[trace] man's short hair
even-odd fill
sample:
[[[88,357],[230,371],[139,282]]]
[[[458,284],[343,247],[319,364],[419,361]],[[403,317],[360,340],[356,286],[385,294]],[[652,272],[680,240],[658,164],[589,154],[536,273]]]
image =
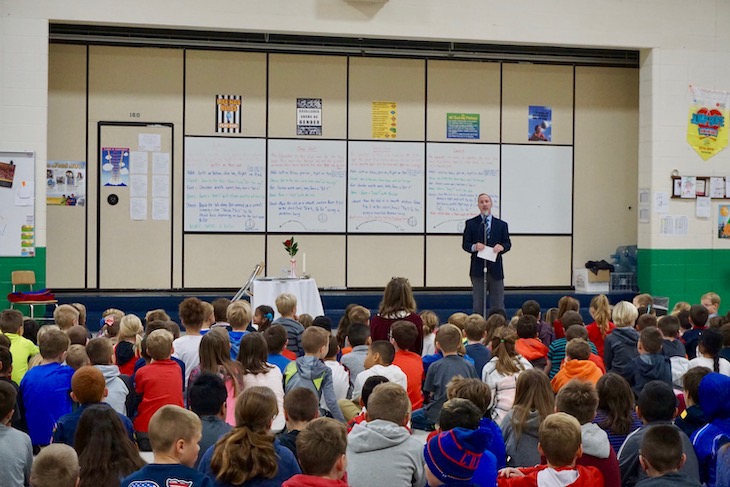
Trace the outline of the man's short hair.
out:
[[[645,352],[649,354],[659,354],[662,348],[663,340],[661,333],[656,327],[649,327],[642,330],[640,334],[639,340]]]
[[[361,401],[363,405],[367,408],[369,399],[375,387],[381,384],[389,382],[390,380],[383,376],[376,375],[367,378],[363,386],[361,394]]]
[[[211,373],[203,372],[189,386],[189,406],[192,411],[199,416],[209,416],[216,415],[220,412],[221,408],[227,399],[227,390],[225,384],[221,378],[216,375]]]
[[[59,326],[60,329],[65,331],[70,328],[75,324],[78,324],[79,314],[77,309],[70,305],[65,304],[57,307],[53,313],[54,323]]]
[[[207,312],[201,300],[195,297],[188,297],[181,302],[178,308],[178,313],[183,326],[186,328],[191,327],[196,329],[201,327],[207,316]]]
[[[393,338],[400,349],[405,350],[409,349],[415,342],[418,337],[418,330],[415,324],[411,322],[403,320],[399,320],[392,324],[390,329],[392,338]]]
[[[0,381],[0,420],[6,418],[15,407],[17,398],[17,392],[14,386],[10,383],[6,381]]]
[[[576,311],[569,310],[564,313],[561,319],[563,326],[566,331],[571,327],[575,325],[579,325],[584,326],[584,321],[581,315]]]
[[[3,333],[10,333],[17,334],[20,329],[23,325],[23,316],[21,312],[17,310],[13,309],[7,309],[0,312],[0,330]]]
[[[482,340],[484,338],[487,328],[487,322],[480,314],[471,314],[466,321],[464,331],[468,340],[477,342]]]
[[[559,412],[547,416],[544,421],[540,424],[538,436],[539,436],[539,444],[548,462],[554,467],[563,467],[572,464],[581,445],[581,430],[580,423],[572,416],[566,413]]]
[[[284,347],[288,342],[288,335],[286,330],[282,325],[274,324],[267,328],[263,333],[267,343],[269,354],[280,354]]]
[[[79,478],[80,470],[78,457],[76,451],[71,447],[65,444],[58,443],[52,444],[42,449],[38,455],[34,458],[31,470],[30,483],[33,487],[75,487]]]
[[[319,413],[319,399],[313,391],[304,387],[297,387],[286,393],[283,404],[284,410],[289,419],[298,422],[307,422],[316,418]]]
[[[524,339],[529,339],[537,337],[537,327],[538,325],[537,318],[531,315],[522,315],[517,321],[515,327],[518,337]]]
[[[90,360],[83,345],[73,344],[68,347],[66,358],[66,364],[76,370],[80,368],[91,364]]]
[[[556,397],[556,407],[558,411],[567,413],[576,418],[581,425],[591,422],[595,417],[599,401],[599,396],[593,384],[576,379],[572,379],[566,385],[561,388]]]
[[[70,328],[66,330],[66,335],[67,334],[70,340],[71,345],[80,345],[84,346],[87,344],[88,336],[88,330],[80,325],[75,325]]]
[[[297,298],[292,294],[287,293],[283,293],[277,297],[275,301],[275,305],[280,315],[288,315],[292,313],[295,309],[297,305]]]
[[[652,314],[642,314],[637,318],[636,323],[636,330],[640,332],[647,328],[653,327],[657,327],[657,317]]]
[[[447,399],[462,398],[470,401],[481,411],[482,417],[487,413],[491,400],[491,392],[488,385],[479,379],[475,378],[467,378],[457,375],[452,378],[447,385]]]
[[[457,326],[449,324],[446,324],[441,326],[436,334],[435,341],[439,346],[440,349],[445,353],[455,353],[462,341],[462,337],[461,332]]]
[[[379,340],[372,343],[370,347],[371,353],[374,354],[376,353],[380,355],[380,359],[385,366],[391,365],[393,360],[395,356],[395,349],[393,345],[389,342],[384,340]]]
[[[368,400],[367,413],[369,420],[383,420],[392,422],[400,426],[405,424],[406,419],[411,410],[411,404],[406,391],[400,385],[391,382],[377,385],[373,390]]]
[[[704,327],[706,324],[709,316],[709,312],[704,306],[700,304],[696,304],[691,306],[689,313],[689,317],[693,325],[697,327]]]
[[[245,329],[251,321],[252,315],[251,307],[248,301],[244,300],[238,300],[228,305],[226,313],[226,321],[235,329]]]
[[[641,447],[641,455],[645,461],[649,463],[651,467],[661,474],[680,469],[682,462],[683,451],[681,438],[679,432],[675,426],[669,425],[655,425],[647,430],[642,440]]]
[[[194,413],[176,405],[165,405],[152,415],[150,420],[148,433],[153,452],[158,452],[162,453],[170,451],[176,441],[182,439],[186,441],[190,441],[196,437],[202,430],[202,424],[200,418]]]
[[[685,394],[694,404],[699,405],[699,387],[702,380],[706,375],[712,372],[708,367],[698,366],[689,369],[682,377],[682,383]]]
[[[657,421],[673,421],[676,409],[676,398],[670,385],[662,381],[654,380],[647,383],[638,396],[638,407],[644,420],[650,423]]]
[[[304,474],[314,476],[324,476],[330,473],[339,458],[346,453],[347,445],[347,429],[344,424],[331,418],[317,418],[310,422],[297,436],[296,444],[298,459]]]
[[[528,300],[523,303],[521,309],[524,316],[531,316],[537,319],[541,312],[540,305],[537,301],[533,300]]]
[[[170,358],[173,342],[173,335],[165,329],[159,329],[161,330],[156,330],[151,333],[145,338],[147,354],[154,360],[164,360]]]
[[[59,358],[63,353],[67,351],[70,344],[70,341],[68,337],[63,331],[53,329],[47,331],[39,336],[38,343],[42,358],[51,360]]]
[[[92,365],[112,365],[113,346],[110,340],[104,337],[97,337],[99,338],[94,338],[89,341],[86,346],[86,351]]]
[[[571,359],[580,360],[588,360],[590,356],[591,352],[590,346],[587,341],[581,338],[576,338],[567,342],[566,351],[566,356]]]
[[[72,377],[71,387],[76,400],[81,404],[96,403],[101,402],[104,396],[104,392],[106,387],[106,382],[104,376],[100,370],[92,366],[84,366],[75,371]]]
[[[309,353],[311,354],[318,353],[321,348],[329,345],[329,338],[331,334],[322,328],[311,326],[302,332],[302,347],[305,353]]]
[[[588,341],[589,337],[587,329],[583,326],[574,325],[565,330],[565,337],[567,342],[577,339],[582,339]]]
[[[679,319],[675,316],[667,315],[658,320],[657,326],[664,338],[677,338],[680,328],[680,323]]]
[[[216,299],[211,303],[213,307],[214,313],[214,317],[217,322],[227,322],[227,311],[228,307],[231,303],[230,299],[221,297]]]
[[[366,345],[367,340],[371,335],[370,329],[368,325],[361,323],[353,322],[351,325],[347,336],[351,346],[353,347],[362,345]]]
[[[442,431],[448,431],[456,427],[460,427],[473,430],[478,428],[483,415],[479,408],[469,400],[464,398],[454,398],[448,400],[444,403],[440,413],[438,422],[439,426]]]

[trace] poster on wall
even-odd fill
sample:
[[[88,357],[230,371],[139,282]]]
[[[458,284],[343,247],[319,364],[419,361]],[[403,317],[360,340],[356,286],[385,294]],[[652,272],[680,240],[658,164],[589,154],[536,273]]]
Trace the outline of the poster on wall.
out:
[[[376,101],[372,103],[372,138],[379,139],[395,139],[397,135],[397,102],[390,102]]]
[[[322,98],[297,98],[297,135],[303,135],[322,136]]]
[[[728,106],[730,102],[730,92],[726,91],[712,90],[691,86],[692,102],[689,110],[687,136],[687,141],[703,160],[707,160],[725,148],[728,144],[728,133],[727,122]]]
[[[129,186],[129,162],[130,152],[129,148],[120,148],[104,147],[101,151],[102,171],[101,182],[103,186]]]
[[[471,139],[476,140],[480,138],[480,114],[458,113],[447,113],[447,138],[452,139]]]
[[[552,111],[551,107],[543,106],[528,106],[528,141],[550,142],[552,138],[551,134],[552,128]]]
[[[730,239],[730,205],[719,205],[718,210],[718,239]]]
[[[238,95],[216,95],[216,133],[241,133],[241,112],[242,96]]]
[[[35,160],[33,152],[0,152],[0,256],[25,257],[35,257],[35,238],[34,211],[35,193],[34,188]]]
[[[85,206],[86,186],[86,161],[74,161],[52,160],[47,162],[46,187],[47,205],[52,206]]]

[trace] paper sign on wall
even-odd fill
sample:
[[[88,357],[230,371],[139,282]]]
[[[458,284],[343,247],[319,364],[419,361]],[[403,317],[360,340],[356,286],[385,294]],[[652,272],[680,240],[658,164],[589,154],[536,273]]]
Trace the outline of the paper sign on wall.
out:
[[[718,212],[718,239],[730,239],[730,205],[719,205]]]
[[[216,133],[241,133],[241,111],[242,97],[239,95],[216,95]]]
[[[48,161],[47,165],[46,182],[46,199],[47,205],[72,206],[85,206],[86,178],[86,161]]]
[[[692,102],[689,111],[687,134],[687,141],[703,160],[707,160],[725,148],[728,144],[728,131],[727,122],[728,106],[730,102],[730,92],[726,91],[711,90],[691,86]]]
[[[552,138],[552,111],[551,107],[543,106],[528,106],[528,141],[546,142],[550,142]]]
[[[372,138],[379,139],[395,139],[397,135],[397,102],[391,102],[377,101],[372,103]]]
[[[322,98],[297,98],[297,135],[309,135],[322,136]]]
[[[480,139],[480,114],[458,113],[447,113],[447,138],[464,139]]]
[[[129,148],[119,148],[105,147],[101,149],[102,171],[102,186],[129,186],[129,164],[130,152]]]

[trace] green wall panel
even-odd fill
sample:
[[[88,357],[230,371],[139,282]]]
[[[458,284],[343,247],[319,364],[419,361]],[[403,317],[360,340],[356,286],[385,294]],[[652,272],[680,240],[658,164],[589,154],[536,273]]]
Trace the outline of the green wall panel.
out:
[[[11,272],[17,270],[31,270],[35,272],[37,282],[33,289],[37,290],[45,288],[46,278],[46,248],[42,247],[36,247],[36,257],[0,257],[0,309],[5,309],[9,307],[7,296],[12,291],[11,278]],[[18,308],[25,314],[29,313],[26,305]],[[40,311],[40,307],[36,307],[36,312]]]

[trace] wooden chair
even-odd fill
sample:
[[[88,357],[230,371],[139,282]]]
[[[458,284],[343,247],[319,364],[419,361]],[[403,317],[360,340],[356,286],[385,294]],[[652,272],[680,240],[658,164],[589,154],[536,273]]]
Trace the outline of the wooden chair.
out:
[[[12,293],[18,292],[17,286],[28,286],[29,290],[33,292],[33,287],[36,283],[35,273],[32,271],[22,270],[24,271],[13,271],[11,275]],[[55,310],[58,305],[58,301],[54,299],[55,300],[31,301],[10,302],[10,309],[14,309],[14,305],[24,305],[29,306],[30,312],[30,318],[38,321],[47,320],[53,321],[53,318],[47,318],[44,316],[36,318],[34,308],[36,306],[44,306],[53,305]]]

